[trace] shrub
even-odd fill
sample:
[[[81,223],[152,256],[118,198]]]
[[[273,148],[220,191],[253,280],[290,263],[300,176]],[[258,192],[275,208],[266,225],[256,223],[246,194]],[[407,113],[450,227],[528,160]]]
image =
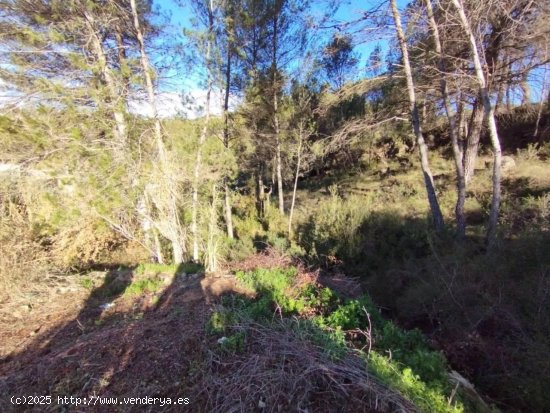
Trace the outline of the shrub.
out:
[[[231,326],[235,324],[236,320],[235,314],[229,311],[214,311],[211,315],[207,323],[206,330],[210,334],[214,334],[216,335],[225,333]]]
[[[273,314],[274,309],[287,314],[296,314],[302,312],[306,307],[306,300],[298,294],[300,292],[292,292],[290,287],[293,287],[297,271],[295,268],[282,269],[266,269],[260,268],[250,272],[238,272],[235,277],[241,282],[244,287],[248,288],[258,295],[257,299],[249,305],[249,311],[253,315],[266,317]]]
[[[258,269],[247,272],[238,272],[237,277],[240,282],[256,294],[255,300],[239,296],[226,297],[222,303],[232,309],[227,313],[214,313],[209,323],[209,329],[219,334],[226,332],[230,323],[236,323],[235,317],[242,316],[263,322],[270,322],[276,309],[281,309],[281,315],[304,315],[317,314],[310,318],[296,318],[291,327],[300,338],[309,340],[322,347],[333,360],[346,356],[352,343],[347,336],[347,331],[359,329],[370,331],[372,340],[372,351],[368,354],[369,368],[382,382],[401,392],[423,410],[433,412],[463,412],[461,403],[449,404],[445,395],[451,391],[447,378],[447,364],[443,355],[430,349],[423,335],[417,330],[405,331],[383,318],[368,296],[364,296],[359,299],[342,302],[329,288],[321,288],[311,283],[301,288],[296,288],[296,269],[292,268]],[[235,339],[236,343],[226,341],[232,352],[240,346],[240,339]],[[353,344],[362,347],[364,343],[354,342]],[[381,355],[386,353],[390,354],[390,358]]]
[[[406,367],[402,369],[399,364],[391,360],[391,359],[376,352],[371,352],[368,357],[369,368],[377,378],[390,387],[401,392],[418,406],[423,412],[444,413],[463,413],[464,409],[461,403],[456,401],[451,405],[446,397],[439,388],[432,388],[422,380],[419,376],[414,374],[412,369]]]
[[[363,276],[376,271],[387,263],[396,260],[400,262],[412,257],[427,255],[428,251],[428,230],[427,221],[415,218],[408,218],[396,210],[388,209],[381,211],[374,210],[370,205],[370,197],[352,196],[346,199],[339,196],[332,187],[330,199],[320,205],[317,211],[299,228],[300,242],[310,259],[325,264],[336,262],[342,262],[347,272],[351,275]]]
[[[346,200],[339,196],[337,188],[333,185],[330,189],[330,199],[322,203],[306,224],[302,225],[298,230],[302,244],[309,256],[318,259],[324,257],[337,257],[343,259],[347,257],[352,257],[360,252],[363,243],[359,230],[369,214],[369,209],[363,198],[353,196]]]

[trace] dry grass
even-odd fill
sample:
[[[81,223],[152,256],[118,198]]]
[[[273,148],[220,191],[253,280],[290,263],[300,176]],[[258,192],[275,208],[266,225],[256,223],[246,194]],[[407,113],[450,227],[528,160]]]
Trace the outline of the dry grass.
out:
[[[285,268],[292,264],[292,258],[282,254],[272,247],[268,247],[263,252],[252,255],[242,261],[230,264],[227,269],[231,271],[241,270],[242,271],[251,271],[257,268],[264,268],[268,269],[275,268]]]
[[[235,327],[239,331],[247,331],[246,352],[228,356],[211,351],[201,397],[206,399],[206,404],[210,412],[249,412],[253,411],[272,412],[292,411],[301,412],[412,412],[418,411],[409,401],[377,382],[368,372],[364,360],[351,354],[344,359],[336,361],[330,359],[323,350],[310,342],[302,339],[293,331],[283,324],[274,328],[252,323]]]
[[[0,303],[4,303],[35,286],[47,272],[48,258],[43,249],[33,240],[32,233],[24,208],[12,202],[0,200],[0,248],[1,252],[0,257]]]

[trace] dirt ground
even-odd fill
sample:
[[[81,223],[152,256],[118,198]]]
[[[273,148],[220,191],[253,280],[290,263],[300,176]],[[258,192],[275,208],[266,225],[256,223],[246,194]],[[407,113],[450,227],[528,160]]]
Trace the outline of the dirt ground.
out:
[[[47,283],[49,287],[24,295],[18,300],[2,304],[0,311],[0,412],[223,412],[230,411],[285,412],[290,411],[341,412],[378,412],[415,411],[412,405],[397,394],[373,381],[360,360],[351,358],[337,365],[328,359],[322,350],[284,330],[254,325],[243,327],[248,329],[246,349],[238,354],[228,355],[220,351],[218,337],[206,333],[205,327],[212,311],[218,309],[219,297],[226,293],[249,294],[238,286],[230,271],[214,275],[194,274],[184,275],[154,274],[162,285],[159,289],[134,291],[132,287],[152,274],[137,274],[130,268],[55,277]],[[360,293],[359,282],[337,275],[321,275],[299,266],[299,276],[308,282],[320,282],[337,290]],[[289,265],[290,261],[284,257],[268,254],[254,256],[240,263],[240,269]]]
[[[0,411],[179,411],[183,408],[190,411],[201,411],[201,389],[196,386],[199,382],[208,339],[204,332],[204,326],[212,306],[212,297],[234,289],[234,280],[229,278],[215,278],[197,274],[192,277],[177,277],[165,283],[161,291],[130,297],[124,294],[105,297],[102,290],[120,280],[131,279],[131,272],[112,274],[99,272],[94,274],[98,287],[91,290],[80,285],[78,275],[67,276],[64,281],[38,297],[32,297],[32,305],[21,302],[3,306],[0,317]],[[76,406],[70,403],[58,403],[57,396],[90,397],[153,397],[188,398],[189,405],[175,406],[100,406],[97,398],[95,406]],[[12,396],[52,396],[52,401],[36,398],[32,401],[39,404],[14,405],[10,400]]]

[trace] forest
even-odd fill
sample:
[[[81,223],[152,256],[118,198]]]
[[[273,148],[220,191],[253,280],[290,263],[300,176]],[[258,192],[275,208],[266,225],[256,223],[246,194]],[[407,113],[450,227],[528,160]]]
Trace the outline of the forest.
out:
[[[550,77],[550,1],[541,0],[0,0],[0,412],[454,412],[550,412]]]

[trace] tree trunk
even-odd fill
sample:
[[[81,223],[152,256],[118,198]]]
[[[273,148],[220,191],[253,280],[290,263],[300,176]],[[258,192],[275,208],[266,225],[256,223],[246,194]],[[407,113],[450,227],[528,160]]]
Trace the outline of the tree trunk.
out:
[[[547,73],[547,69],[545,66],[544,69],[542,83],[540,94],[540,98],[539,107],[537,113],[537,118],[535,124],[535,128],[533,134],[533,140],[538,142],[539,148],[543,143],[543,138],[542,133],[539,138],[539,130],[542,114],[544,107],[545,97],[546,83]]]
[[[102,79],[107,87],[108,94],[107,101],[110,107],[115,124],[113,131],[116,144],[115,156],[124,160],[124,152],[127,141],[127,127],[124,114],[120,107],[118,100],[120,96],[116,81],[111,69],[108,64],[105,52],[100,38],[95,26],[95,20],[92,14],[85,10],[84,14],[91,41],[92,50],[101,71]]]
[[[304,127],[300,126],[299,135],[299,143],[298,148],[296,169],[293,190],[292,199],[289,214],[288,230],[289,238],[291,238],[292,234],[292,225],[293,213],[295,205],[296,194],[299,175],[301,163],[302,152],[303,136],[303,128]]]
[[[489,130],[493,152],[493,175],[492,182],[493,190],[491,207],[487,232],[487,242],[489,247],[493,247],[496,241],[497,235],[497,229],[501,196],[501,149],[495,119],[494,112],[487,89],[487,82],[484,75],[479,53],[475,38],[469,22],[462,5],[461,0],[451,0],[459,15],[461,24],[468,37],[474,65],[476,77],[479,85],[480,93],[481,98],[485,115],[489,125]]]
[[[148,200],[147,192],[145,192],[139,200],[136,207],[141,229],[143,233],[144,240],[143,244],[150,253],[151,260],[154,262],[162,262],[163,260],[162,254],[160,250],[160,242],[158,241],[158,237],[154,231],[154,227],[151,218],[150,210],[151,210]]]
[[[465,105],[463,100],[462,93],[459,93],[456,104],[457,108],[458,126],[460,154],[460,160],[464,166],[464,151],[466,138],[468,134],[468,126],[466,121],[465,110]]]
[[[263,180],[263,168],[261,164],[257,167],[257,208],[259,217],[263,217],[265,209],[265,188]]]
[[[281,143],[280,138],[280,130],[278,112],[278,100],[277,59],[278,35],[278,17],[276,14],[274,17],[272,59],[273,82],[272,86],[273,100],[273,123],[276,142],[276,166],[277,184],[279,212],[284,215],[284,197],[282,175]]]
[[[205,259],[205,269],[210,272],[216,271],[217,269],[218,249],[216,232],[218,216],[217,211],[217,188],[214,182],[212,189],[212,202],[210,206],[210,214],[208,226],[208,235],[206,244]]]
[[[152,230],[154,242],[156,259],[157,259],[157,263],[161,264],[165,263],[161,245],[158,233],[154,228]]]
[[[225,208],[227,234],[230,239],[234,239],[234,234],[232,217],[231,196],[231,191],[227,179],[224,182],[224,210]]]
[[[457,234],[459,238],[465,237],[466,222],[465,220],[464,207],[466,196],[466,189],[462,159],[462,153],[459,143],[459,132],[453,107],[449,96],[445,70],[445,63],[437,24],[434,17],[431,0],[426,0],[429,24],[433,33],[436,51],[438,55],[438,70],[441,77],[440,82],[440,86],[443,98],[446,114],[449,121],[449,129],[453,151],[457,180],[457,200],[455,208],[455,213],[457,228]]]
[[[167,156],[163,140],[161,124],[157,108],[153,82],[151,75],[151,68],[145,48],[144,37],[139,22],[139,17],[135,0],[130,0],[133,18],[134,27],[140,50],[140,61],[145,82],[145,85],[154,120],[154,133],[157,150],[162,176],[166,178],[165,189],[167,193],[165,205],[167,211],[170,228],[169,238],[172,244],[174,264],[178,264],[184,261],[184,251],[182,231],[177,208],[176,198],[172,185]]]
[[[484,109],[477,98],[473,106],[469,124],[467,137],[465,141],[466,146],[463,159],[464,164],[465,178],[466,185],[469,184],[474,175],[481,133],[484,117]]]
[[[277,134],[276,147],[276,165],[277,181],[278,199],[279,209],[280,213],[284,215],[285,212],[284,207],[284,198],[283,187],[281,159],[281,145],[278,132]]]
[[[410,65],[407,46],[401,24],[400,16],[396,4],[396,0],[390,0],[390,3],[396,28],[396,32],[403,58],[403,62],[407,84],[413,129],[419,149],[422,170],[426,189],[435,229],[439,232],[443,229],[444,223],[436,193],[433,178],[429,166],[428,149],[423,136],[420,123],[412,73]]]
[[[192,216],[191,229],[193,240],[193,261],[199,262],[199,244],[198,221],[198,209],[199,205],[198,196],[202,158],[202,150],[208,134],[210,119],[210,104],[212,85],[212,77],[210,72],[211,68],[211,54],[212,42],[211,38],[214,31],[213,1],[210,0],[208,7],[208,36],[206,53],[205,57],[206,61],[207,83],[204,124],[200,134],[196,156],[193,178],[192,201]]]
[[[231,78],[231,46],[228,39],[227,52],[226,71],[224,105],[224,124],[223,139],[225,152],[229,150],[229,102]],[[226,173],[223,179],[224,183],[224,201],[225,217],[227,234],[230,239],[234,238],[231,203],[229,183],[229,178]]]

